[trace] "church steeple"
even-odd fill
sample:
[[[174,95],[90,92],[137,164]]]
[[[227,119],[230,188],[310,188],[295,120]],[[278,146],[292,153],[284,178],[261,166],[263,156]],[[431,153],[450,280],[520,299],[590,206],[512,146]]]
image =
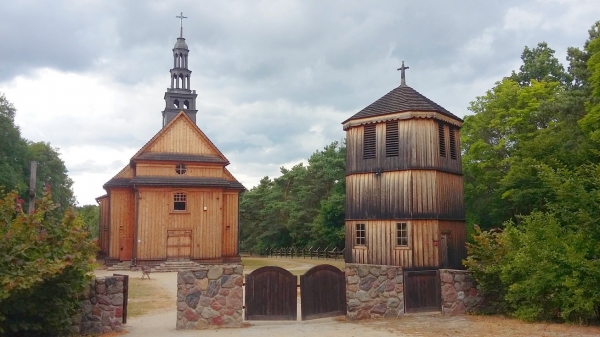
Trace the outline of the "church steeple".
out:
[[[163,127],[167,124],[182,110],[188,115],[192,121],[196,122],[196,99],[197,95],[195,91],[190,89],[190,82],[191,72],[188,68],[188,59],[189,49],[182,35],[182,22],[185,17],[182,13],[176,17],[180,19],[180,35],[173,49],[173,67],[170,71],[171,79],[171,87],[167,89],[164,97],[166,104],[165,110],[163,112]]]

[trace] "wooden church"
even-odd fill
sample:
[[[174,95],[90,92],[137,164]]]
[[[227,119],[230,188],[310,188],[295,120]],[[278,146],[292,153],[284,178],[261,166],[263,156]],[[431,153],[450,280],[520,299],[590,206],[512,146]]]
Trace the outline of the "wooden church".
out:
[[[134,264],[158,264],[164,261],[192,261],[204,263],[240,262],[238,243],[238,221],[239,195],[245,189],[225,168],[230,162],[196,125],[196,92],[190,89],[191,72],[188,68],[188,48],[181,31],[173,50],[173,67],[171,71],[171,86],[165,93],[166,106],[162,114],[162,129],[137,152],[126,166],[103,186],[107,194],[98,198],[101,214],[99,240],[101,254],[105,255],[108,265],[123,261],[130,261]]]
[[[346,262],[353,263],[402,266],[404,270],[436,270],[442,268],[462,269],[461,259],[466,258],[466,227],[463,194],[463,183],[459,137],[462,120],[442,107],[406,85],[404,64],[402,64],[402,84],[343,122],[347,144],[346,186]]]

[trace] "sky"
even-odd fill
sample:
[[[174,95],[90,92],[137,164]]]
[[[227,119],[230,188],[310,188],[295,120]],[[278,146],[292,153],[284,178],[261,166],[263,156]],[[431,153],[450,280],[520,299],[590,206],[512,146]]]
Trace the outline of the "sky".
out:
[[[340,123],[401,84],[398,69],[405,60],[407,84],[459,117],[469,115],[468,105],[521,65],[520,56],[525,46],[534,47],[540,42],[546,41],[566,67],[567,47],[582,47],[594,22],[600,19],[600,6],[596,0],[483,1],[478,0],[446,1],[335,1],[331,0],[231,1],[129,1],[21,0],[0,2],[0,90],[17,109],[16,121],[25,139],[48,142],[59,151],[74,182],[73,189],[80,205],[96,203],[94,198],[106,193],[101,186],[116,174],[143,145],[161,129],[164,94],[170,83],[169,70],[172,66],[172,49],[179,34],[179,12],[184,13],[183,33],[190,50],[191,89],[197,92],[197,125],[231,162],[227,169],[250,190],[263,176],[278,177],[282,168],[305,162],[311,154],[345,137]]]

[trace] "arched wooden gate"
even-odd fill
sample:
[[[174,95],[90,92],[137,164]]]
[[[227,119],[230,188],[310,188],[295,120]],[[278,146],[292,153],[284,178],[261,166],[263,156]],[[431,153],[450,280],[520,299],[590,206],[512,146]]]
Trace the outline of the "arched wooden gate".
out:
[[[245,295],[245,320],[297,320],[297,277],[292,274],[288,271],[282,268],[273,266],[267,266],[255,270],[246,276]]]
[[[245,295],[245,320],[297,320],[297,277],[286,270],[279,267],[270,266],[259,268],[246,276]],[[345,287],[345,279],[344,272],[331,265],[319,265],[310,269],[300,278],[301,298],[301,313],[302,320],[307,320],[342,315],[346,314]]]
[[[313,267],[300,277],[301,291],[301,312],[302,320],[307,320],[320,318],[337,316],[346,314],[345,274],[339,269],[330,265],[321,265]]]

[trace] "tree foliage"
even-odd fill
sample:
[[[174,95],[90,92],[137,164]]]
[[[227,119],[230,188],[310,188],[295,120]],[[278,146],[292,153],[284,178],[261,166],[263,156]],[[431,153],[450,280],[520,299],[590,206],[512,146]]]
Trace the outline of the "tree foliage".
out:
[[[0,94],[0,186],[10,191],[14,190],[28,203],[28,196],[30,169],[30,162],[34,160],[38,162],[37,173],[36,193],[41,196],[43,187],[47,184],[52,185],[54,200],[59,204],[58,211],[62,212],[75,203],[72,187],[73,181],[68,177],[66,167],[60,156],[58,149],[45,142],[32,142],[22,138],[19,127],[15,123],[16,110],[3,94]]]
[[[242,249],[252,250],[262,252],[269,248],[296,246],[333,247],[343,248],[345,204],[345,171],[346,149],[344,144],[333,142],[322,150],[314,153],[308,160],[308,165],[298,164],[289,169],[281,168],[282,175],[274,179],[265,176],[257,186],[246,192],[242,196],[240,205]]]
[[[82,206],[77,206],[77,212],[84,224],[84,228],[88,231],[93,238],[97,238],[99,233],[99,222],[100,218],[99,207],[98,205],[86,205]]]
[[[554,57],[554,52],[543,42],[533,49],[525,48],[522,58],[524,63],[519,72],[497,83],[491,90],[470,105],[474,115],[466,117],[462,134],[466,208],[469,225],[480,224],[475,230],[472,243],[468,245],[469,256],[464,262],[491,298],[493,308],[527,320],[561,320],[584,323],[593,317],[600,319],[600,176],[600,45],[600,21],[589,30],[590,36],[583,49],[568,48],[569,67],[566,73]]]
[[[88,286],[92,263],[96,248],[89,238],[83,223],[72,208],[67,209],[61,219],[55,216],[58,205],[53,203],[49,191],[44,191],[43,197],[37,201],[35,211],[29,214],[23,211],[23,200],[14,192],[6,194],[0,201],[0,248],[1,253],[0,264],[0,332],[4,336],[55,336],[67,334],[72,324],[72,318],[79,308],[79,296]]]

